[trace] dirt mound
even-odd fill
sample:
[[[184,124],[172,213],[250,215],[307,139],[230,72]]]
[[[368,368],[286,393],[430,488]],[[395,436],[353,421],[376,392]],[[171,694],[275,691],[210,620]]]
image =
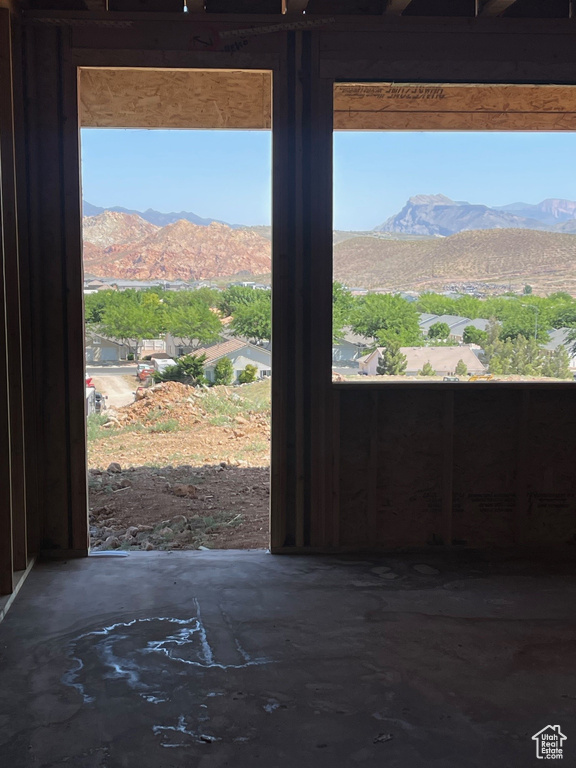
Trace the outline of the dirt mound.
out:
[[[197,466],[225,461],[228,465],[261,467],[269,464],[270,424],[270,382],[259,382],[238,387],[225,387],[197,388],[174,382],[166,382],[142,391],[142,398],[133,403],[105,413],[106,423],[89,425],[89,467],[102,469],[115,460],[126,466],[150,465],[155,466],[189,464]]]
[[[176,382],[165,382],[140,391],[138,400],[110,414],[110,421],[117,421],[122,425],[138,422],[146,422],[163,414],[168,418],[177,420],[180,427],[193,426],[208,418],[213,417],[215,412],[222,411],[239,426],[239,432],[259,426],[268,427],[269,413],[247,413],[243,416],[233,414],[234,409],[242,407],[243,398],[228,387],[217,387],[212,389],[198,388]]]

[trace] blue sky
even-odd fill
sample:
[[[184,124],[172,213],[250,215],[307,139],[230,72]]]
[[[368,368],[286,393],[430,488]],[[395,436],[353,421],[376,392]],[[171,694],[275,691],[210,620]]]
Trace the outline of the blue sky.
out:
[[[334,134],[334,226],[339,229],[371,229],[401,209],[411,195],[442,193],[454,199],[497,206],[520,201],[534,204],[548,197],[576,199],[576,133],[547,133],[343,132]],[[270,224],[271,133],[262,131],[164,131],[84,129],[82,133],[83,197],[96,206],[120,206],[142,210],[150,207],[164,212],[186,210],[203,216],[246,225]]]

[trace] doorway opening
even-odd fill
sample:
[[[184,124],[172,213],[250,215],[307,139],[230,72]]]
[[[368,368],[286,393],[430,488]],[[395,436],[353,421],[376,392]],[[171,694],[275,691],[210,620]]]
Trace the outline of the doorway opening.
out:
[[[89,69],[80,71],[87,431],[90,532],[92,551],[267,548],[269,544],[271,312],[271,74],[267,72],[212,72],[196,70],[125,70]]]

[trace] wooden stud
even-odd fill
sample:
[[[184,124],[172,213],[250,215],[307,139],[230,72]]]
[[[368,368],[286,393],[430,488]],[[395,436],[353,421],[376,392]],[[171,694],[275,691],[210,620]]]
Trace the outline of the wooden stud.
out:
[[[14,107],[12,87],[13,75],[10,12],[2,8],[3,23],[1,28],[0,51],[0,79],[5,84],[0,91],[0,150],[2,154],[2,231],[4,250],[4,277],[6,284],[6,309],[9,401],[10,409],[11,471],[13,558],[13,570],[24,570],[27,566],[26,514],[23,383],[18,227],[17,198],[14,139]]]
[[[5,182],[4,153],[0,145],[0,449],[2,454],[0,462],[0,595],[10,594],[13,590],[13,548],[11,452],[9,383],[9,371],[7,323],[7,295],[9,288],[5,281],[5,266],[7,251],[4,235],[4,222],[5,194],[9,185]],[[10,11],[5,8],[0,8],[0,90],[0,98],[3,104],[7,98],[7,91],[11,89],[11,83],[5,72],[5,60],[7,53],[4,43],[10,38]]]
[[[63,249],[65,313],[65,340],[67,352],[65,382],[67,400],[69,488],[69,533],[70,549],[79,552],[87,552],[89,545],[85,389],[85,330],[83,291],[81,173],[80,164],[80,135],[78,86],[79,74],[70,51],[70,32],[62,39],[61,56],[61,74],[62,122],[61,127],[63,226]]]

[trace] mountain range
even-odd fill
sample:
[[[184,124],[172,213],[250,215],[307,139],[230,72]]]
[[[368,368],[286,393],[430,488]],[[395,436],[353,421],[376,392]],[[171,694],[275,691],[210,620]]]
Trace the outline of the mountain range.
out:
[[[433,195],[417,195],[410,198],[399,213],[389,218],[382,224],[375,228],[375,231],[429,236],[449,236],[466,230],[504,229],[510,228],[572,233],[576,232],[576,202],[558,199],[547,199],[536,205],[517,203],[496,207],[453,200],[441,194]]]
[[[267,274],[271,267],[271,245],[269,240],[248,229],[235,229],[214,221],[207,225],[198,225],[182,218],[165,226],[156,226],[137,215],[115,211],[106,211],[101,214],[83,218],[83,249],[85,272],[96,276],[138,280],[177,279],[191,281],[246,274]]]
[[[446,284],[472,282],[501,286],[530,284],[540,292],[563,290],[576,294],[576,203],[564,200],[546,200],[537,205],[518,203],[496,208],[453,201],[441,195],[420,195],[410,199],[401,212],[371,232],[334,232],[334,277],[349,285],[367,288],[402,289],[442,289]],[[182,218],[160,226],[139,214],[105,209],[102,213],[83,217],[85,271],[95,276],[140,280],[197,280],[268,274],[271,269],[270,227],[233,227],[213,220],[201,219],[201,224]],[[179,214],[158,214],[175,218]]]
[[[142,212],[137,210],[116,206],[106,208],[95,206],[83,199],[83,217],[94,217],[108,211],[136,215],[152,224],[162,227],[180,220],[185,220],[201,226],[207,226],[214,222],[225,224],[235,229],[239,225],[231,225],[219,220],[207,218],[203,218],[191,212],[182,211],[178,212],[164,213],[151,209]]]

